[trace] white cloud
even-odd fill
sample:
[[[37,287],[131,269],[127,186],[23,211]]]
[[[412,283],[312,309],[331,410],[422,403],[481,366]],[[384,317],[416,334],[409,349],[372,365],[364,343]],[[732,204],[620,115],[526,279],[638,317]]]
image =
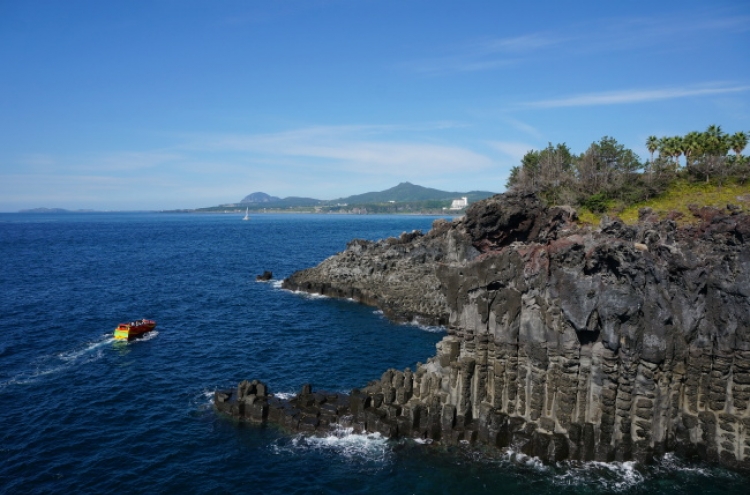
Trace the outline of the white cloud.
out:
[[[391,136],[392,132],[401,130],[399,126],[330,126],[326,127],[311,127],[270,134],[240,135],[211,135],[198,137],[187,146],[196,149],[230,152],[242,152],[259,159],[277,159],[281,157],[295,157],[305,162],[343,171],[371,174],[387,174],[400,177],[407,173],[438,173],[481,170],[492,166],[492,160],[474,151],[460,146],[396,139]]]
[[[520,56],[544,48],[558,44],[562,40],[539,33],[531,33],[531,34],[507,38],[488,38],[468,43],[458,49],[453,54],[414,61],[404,65],[415,72],[434,74],[449,72],[471,72],[495,69],[516,64]]]
[[[607,105],[637,103],[679,98],[715,95],[719,94],[743,92],[750,90],[750,86],[726,86],[724,87],[682,87],[659,89],[637,89],[617,91],[588,93],[555,99],[541,100],[526,103],[521,106],[535,108],[549,108],[572,107]]]
[[[717,17],[708,15],[676,13],[668,17],[657,18],[649,17],[626,17],[610,19],[595,19],[588,22],[574,23],[543,32],[533,32],[512,37],[487,37],[473,40],[458,46],[446,47],[443,54],[403,63],[404,67],[411,71],[436,75],[447,73],[484,71],[513,66],[527,62],[538,63],[546,57],[567,58],[584,55],[589,56],[593,53],[628,51],[646,47],[654,47],[660,49],[678,48],[683,49],[686,41],[704,39],[712,33],[726,34],[743,32],[750,29],[750,16],[744,15]]]

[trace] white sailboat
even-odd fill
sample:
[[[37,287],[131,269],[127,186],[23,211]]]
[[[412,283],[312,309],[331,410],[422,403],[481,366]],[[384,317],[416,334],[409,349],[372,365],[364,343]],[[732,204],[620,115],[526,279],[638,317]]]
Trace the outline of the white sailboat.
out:
[[[246,208],[246,213],[244,217],[243,218],[244,221],[246,221],[250,220],[249,213],[248,214],[249,208]]]

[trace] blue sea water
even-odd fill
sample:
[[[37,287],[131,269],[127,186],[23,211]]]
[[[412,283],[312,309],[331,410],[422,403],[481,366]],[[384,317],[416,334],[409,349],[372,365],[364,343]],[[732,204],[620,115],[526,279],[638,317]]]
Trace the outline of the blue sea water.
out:
[[[257,215],[245,223],[237,215],[113,214],[0,214],[0,493],[248,493],[487,494],[646,493],[749,493],[750,477],[713,466],[688,464],[669,455],[652,465],[587,463],[547,466],[513,452],[497,455],[338,432],[322,439],[287,435],[277,429],[237,423],[214,412],[210,400],[214,389],[234,387],[239,380],[261,378],[276,393],[295,393],[305,381],[320,389],[343,392],[379,377],[385,369],[413,367],[433,354],[441,329],[392,324],[371,308],[354,303],[281,291],[278,282],[296,270],[312,266],[345,247],[351,238],[377,239],[416,229],[428,230],[435,217],[400,216]],[[155,318],[159,327],[148,338],[128,343],[114,342],[110,334],[117,323],[140,317]],[[267,269],[275,273],[273,283],[256,283],[254,277]]]

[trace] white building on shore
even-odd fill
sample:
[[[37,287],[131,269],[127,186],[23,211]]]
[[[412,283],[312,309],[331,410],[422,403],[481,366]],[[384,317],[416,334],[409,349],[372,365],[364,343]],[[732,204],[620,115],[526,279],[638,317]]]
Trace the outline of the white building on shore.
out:
[[[457,199],[453,200],[451,205],[449,209],[452,210],[460,210],[466,208],[468,205],[468,201],[467,197],[462,197],[461,199]]]

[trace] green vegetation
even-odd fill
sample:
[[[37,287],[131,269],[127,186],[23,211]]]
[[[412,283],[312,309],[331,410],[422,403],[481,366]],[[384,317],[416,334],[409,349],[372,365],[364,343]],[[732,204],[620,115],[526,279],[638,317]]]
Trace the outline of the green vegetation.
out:
[[[636,154],[607,135],[579,155],[574,155],[565,144],[550,145],[541,151],[531,150],[524,156],[520,165],[512,169],[507,185],[509,189],[536,193],[552,204],[570,204],[578,207],[581,221],[595,223],[601,214],[617,215],[626,221],[636,221],[638,208],[648,206],[663,214],[670,210],[680,211],[689,219],[688,204],[724,206],[728,203],[738,203],[738,197],[749,194],[750,160],[742,154],[748,143],[748,136],[744,131],[726,135],[718,125],[710,125],[705,132],[691,132],[684,136],[661,137],[649,136],[645,143],[651,158],[642,163]],[[679,161],[684,156],[684,166]]]
[[[636,222],[638,218],[638,209],[645,207],[650,207],[658,215],[663,218],[673,211],[681,215],[678,219],[678,223],[690,223],[693,219],[690,209],[690,205],[709,206],[724,208],[729,204],[734,204],[747,211],[750,204],[750,181],[740,182],[736,180],[728,181],[721,185],[717,183],[692,182],[682,179],[672,182],[662,194],[643,202],[631,205],[620,212],[618,216],[624,221],[631,224]]]
[[[288,197],[283,199],[260,192],[256,192],[247,196],[239,203],[235,203],[184,211],[206,213],[236,213],[243,212],[247,209],[251,212],[326,213],[381,214],[403,213],[436,214],[443,214],[445,209],[450,207],[453,200],[465,197],[472,203],[492,196],[496,193],[485,191],[449,192],[404,182],[384,191],[373,192],[332,200],[321,200],[310,198]]]

